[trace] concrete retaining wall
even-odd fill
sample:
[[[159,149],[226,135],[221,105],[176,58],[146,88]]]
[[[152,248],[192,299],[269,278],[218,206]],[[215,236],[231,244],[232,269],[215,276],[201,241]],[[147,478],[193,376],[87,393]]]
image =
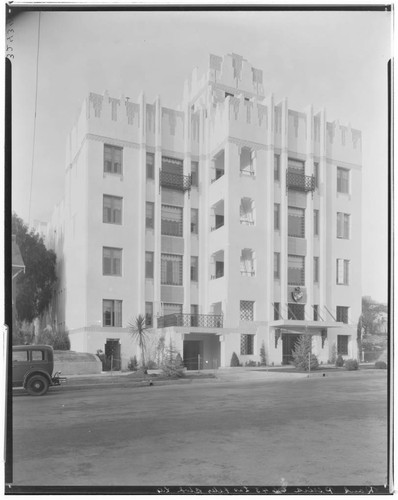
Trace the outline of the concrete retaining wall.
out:
[[[70,375],[74,375],[97,374],[102,372],[102,363],[96,355],[88,353],[80,353],[72,351],[58,351],[54,351],[54,371],[61,371],[63,375],[67,376]]]

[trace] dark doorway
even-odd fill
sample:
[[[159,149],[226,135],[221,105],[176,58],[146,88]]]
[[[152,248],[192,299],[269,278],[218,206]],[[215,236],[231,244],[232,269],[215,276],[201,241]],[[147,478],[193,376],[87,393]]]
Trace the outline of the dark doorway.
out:
[[[184,366],[189,370],[199,370],[199,356],[203,357],[202,354],[202,341],[184,341],[183,348],[183,358]],[[201,363],[202,365],[202,360]]]
[[[121,348],[119,339],[107,339],[105,346],[105,363],[103,363],[103,371],[121,371]]]
[[[286,365],[292,363],[293,359],[293,355],[292,354],[296,343],[299,339],[301,335],[299,334],[282,334],[282,341],[283,355],[282,364]]]

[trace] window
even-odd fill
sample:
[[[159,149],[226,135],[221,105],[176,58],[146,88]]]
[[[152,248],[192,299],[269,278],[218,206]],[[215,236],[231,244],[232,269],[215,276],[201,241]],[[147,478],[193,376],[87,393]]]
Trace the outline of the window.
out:
[[[349,239],[350,227],[350,215],[345,213],[337,212],[337,238],[345,239]]]
[[[280,230],[280,205],[279,203],[275,203],[274,206],[274,230]]]
[[[350,260],[338,259],[336,261],[336,283],[339,285],[348,285],[349,283],[349,268]]]
[[[346,323],[344,324],[348,324],[348,314],[349,308],[345,306],[337,306],[336,309],[336,321]]]
[[[241,300],[240,303],[240,319],[242,320],[249,321],[253,321],[254,319],[254,303],[253,301]]]
[[[103,195],[103,222],[105,223],[118,224],[122,224],[122,202],[123,198],[107,195]]]
[[[12,354],[12,358],[13,362],[24,362],[28,361],[28,353],[25,349],[25,351],[14,351],[13,349]]]
[[[191,309],[190,314],[191,312],[190,322],[191,326],[197,327],[199,322],[198,321],[199,308],[197,304],[191,304]]]
[[[183,260],[182,255],[162,254],[161,257],[161,283],[169,285],[183,285],[183,274],[182,276]]]
[[[162,205],[161,214],[161,234],[166,235],[182,237],[183,235],[183,208],[174,206],[166,205]]]
[[[122,327],[122,301],[118,300],[103,300],[103,326]]]
[[[154,154],[152,153],[146,153],[146,178],[149,179],[154,179]]]
[[[337,354],[340,355],[348,355],[348,335],[337,335]]]
[[[274,320],[279,320],[280,318],[280,303],[275,302],[274,305]]]
[[[153,303],[151,302],[145,302],[145,326],[148,327],[152,327],[153,325]]]
[[[153,252],[146,252],[145,255],[145,277],[148,278],[153,278],[154,276],[154,256]]]
[[[163,314],[166,316],[172,314],[182,314],[182,304],[170,303],[164,303],[163,306]]]
[[[274,181],[280,181],[280,156],[279,154],[275,154],[274,157]]]
[[[288,158],[288,171],[295,173],[304,175],[305,173],[305,162],[303,161],[291,158]]]
[[[304,315],[305,309],[305,305],[303,304],[292,303],[288,303],[288,319],[291,320],[304,320],[305,318],[305,313]]]
[[[314,210],[314,236],[319,236],[319,210],[315,209]]]
[[[103,247],[103,275],[117,276],[121,276],[122,260],[122,249],[113,248],[107,247]]]
[[[40,361],[44,360],[44,351],[38,350],[32,350],[31,353],[31,360],[34,361]]]
[[[280,253],[278,252],[274,252],[274,279],[280,279]]]
[[[301,256],[292,255],[288,255],[288,285],[305,286],[305,257]]]
[[[319,305],[313,305],[313,320],[315,321],[319,321]]]
[[[241,334],[241,345],[240,354],[243,355],[253,355],[254,339],[254,335],[246,334]]]
[[[153,229],[154,227],[154,203],[152,202],[146,202],[146,229]]]
[[[191,281],[197,282],[198,280],[198,257],[194,256],[191,256],[191,268],[190,272],[191,276]]]
[[[198,209],[191,209],[191,233],[194,234],[198,234],[198,221],[199,223],[198,216]]]
[[[198,179],[199,169],[199,162],[197,161],[191,161],[191,185],[195,187],[198,187],[199,183],[199,177]]]
[[[122,148],[108,145],[104,145],[104,172],[109,173],[118,174],[122,175]]]
[[[305,210],[300,208],[292,207],[288,207],[288,236],[294,237],[305,238]]]
[[[313,279],[314,283],[319,283],[319,257],[314,257]]]
[[[339,167],[337,167],[337,192],[340,193],[349,193],[349,171],[350,170]]]
[[[253,250],[251,249],[246,248],[242,250],[240,258],[240,272],[242,276],[246,276],[251,277],[255,276],[255,254]]]
[[[319,164],[318,162],[314,162],[314,182],[316,190],[318,187],[319,189]]]
[[[224,276],[224,261],[216,261],[215,264],[215,277],[216,279],[220,278]]]
[[[246,147],[242,147],[240,155],[240,173],[244,175],[254,176],[255,174],[255,162],[256,152]]]
[[[246,197],[241,199],[240,208],[240,224],[249,225],[254,225],[254,201],[250,198],[246,198]]]

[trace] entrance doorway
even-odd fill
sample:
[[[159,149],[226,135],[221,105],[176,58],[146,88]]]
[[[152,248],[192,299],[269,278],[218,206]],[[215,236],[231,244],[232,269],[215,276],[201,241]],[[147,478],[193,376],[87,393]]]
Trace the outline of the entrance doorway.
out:
[[[121,371],[121,348],[119,339],[107,339],[105,346],[105,361],[103,364],[103,371]]]
[[[293,355],[292,354],[295,347],[296,342],[300,339],[301,335],[299,334],[282,334],[282,347],[283,355],[282,364],[286,365],[292,363],[293,359]]]
[[[199,364],[199,356],[203,357],[202,353],[203,351],[203,341],[194,340],[190,341],[184,341],[183,348],[183,358],[184,366],[189,370],[196,370],[200,369]]]

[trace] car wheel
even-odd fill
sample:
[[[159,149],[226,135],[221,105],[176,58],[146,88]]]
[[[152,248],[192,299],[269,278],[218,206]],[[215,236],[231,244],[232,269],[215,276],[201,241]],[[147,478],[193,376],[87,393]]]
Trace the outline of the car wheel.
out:
[[[49,383],[48,381],[44,376],[40,375],[32,375],[34,376],[30,377],[26,385],[26,389],[27,391],[30,395],[39,396],[44,395],[47,391],[49,387]]]

